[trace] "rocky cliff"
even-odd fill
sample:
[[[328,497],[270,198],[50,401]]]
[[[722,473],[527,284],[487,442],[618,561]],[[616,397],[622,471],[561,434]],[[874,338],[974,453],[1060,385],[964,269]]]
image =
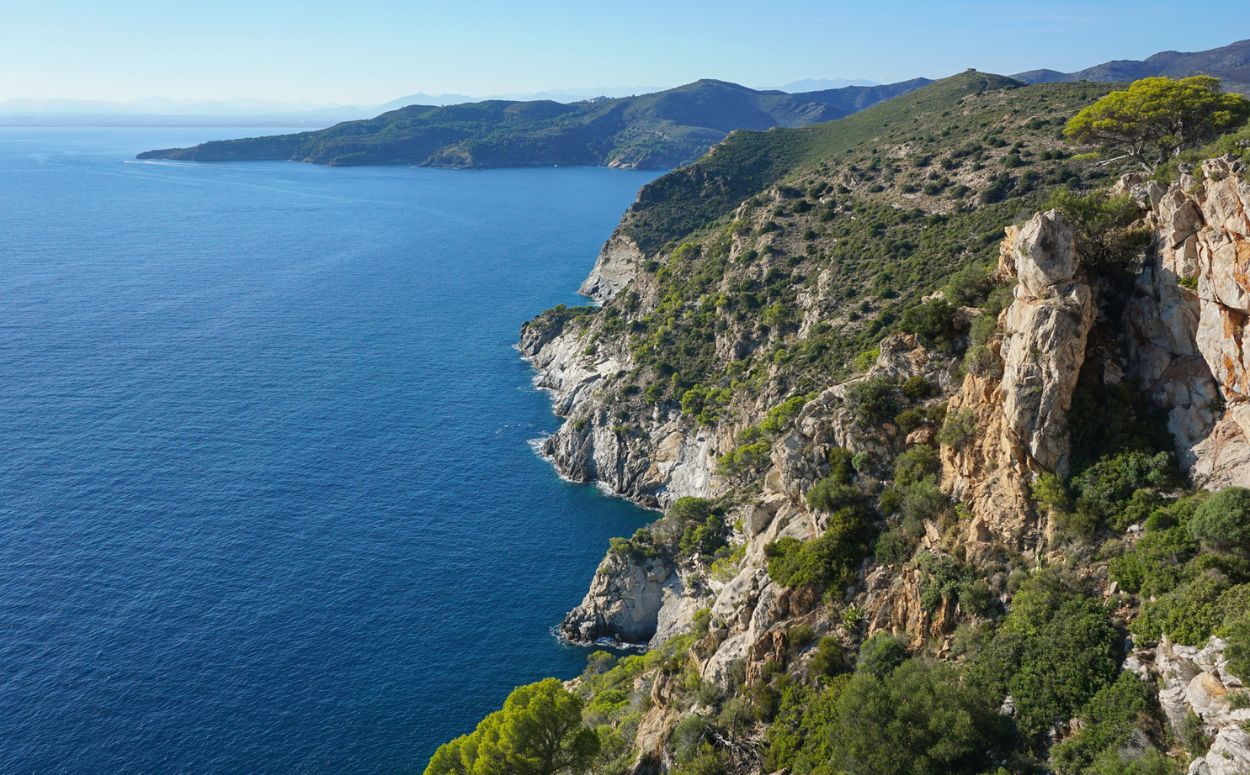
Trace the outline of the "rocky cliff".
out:
[[[1077,229],[1060,212],[1045,210],[1005,230],[996,275],[1013,289],[974,365],[906,334],[886,337],[866,371],[805,395],[783,428],[764,436],[743,433],[746,420],[759,420],[776,395],[749,396],[707,423],[659,402],[640,413],[628,400],[627,375],[638,371],[635,351],[571,314],[546,315],[525,327],[521,347],[565,423],[542,447],[562,474],[579,481],[595,481],[646,506],[667,507],[684,495],[719,501],[729,554],[715,560],[685,554],[676,546],[680,524],[657,530],[653,551],[613,550],[602,562],[588,595],[561,625],[565,638],[585,642],[603,638],[657,646],[693,631],[687,659],[698,679],[727,692],[765,683],[778,665],[800,675],[815,654],[792,635],[800,630],[850,646],[877,632],[895,633],[914,648],[946,655],[959,622],[979,622],[1010,598],[1004,558],[1030,556],[1033,563],[1060,562],[1074,551],[1091,559],[1079,572],[1099,585],[1108,600],[1133,608],[1108,578],[1105,560],[1057,539],[1054,505],[1039,502],[1034,491],[1041,476],[1065,477],[1073,466],[1070,415],[1078,385],[1126,385],[1166,415],[1178,462],[1194,484],[1208,488],[1250,483],[1250,361],[1242,344],[1250,321],[1250,188],[1241,161],[1218,157],[1167,185],[1128,176],[1115,189],[1134,198],[1142,209],[1134,228],[1149,233],[1149,242],[1132,257],[1128,287],[1087,266]],[[825,594],[780,584],[770,575],[769,560],[784,539],[810,543],[829,532],[837,515],[807,495],[845,459],[854,459],[856,485],[867,491],[891,490],[891,459],[937,440],[936,480],[947,500],[912,536],[911,561],[865,558],[846,587]],[[1156,647],[1137,649],[1124,666],[1163,684],[1158,696],[1167,722],[1180,734],[1192,710],[1213,742],[1190,766],[1190,773],[1245,773],[1250,756],[1246,711],[1232,708],[1227,694],[1243,685],[1222,660],[1218,638],[1204,648],[1176,646],[1165,638]],[[644,253],[619,235],[605,249],[583,291],[604,302],[631,292],[645,305],[660,294],[655,278],[643,271]],[[681,715],[658,682],[635,735],[639,772],[673,763],[668,737]],[[864,413],[865,392],[884,384],[926,386],[906,403],[919,416],[946,418],[909,427]],[[953,563],[984,580],[989,604],[933,590],[933,562]],[[746,478],[726,467],[726,456],[762,437],[767,455]],[[737,772],[762,771],[757,748],[736,749],[725,741]],[[821,284],[800,306],[804,327],[819,323]],[[730,238],[729,260],[754,248]],[[964,335],[978,310],[961,311]],[[734,221],[752,218],[746,203]],[[887,512],[885,528],[900,530]],[[716,337],[743,337],[730,329]]]
[[[1206,160],[1197,171],[1185,169],[1178,182],[1169,187],[1129,177],[1120,184],[1149,209],[1148,223],[1154,234],[1154,249],[1137,278],[1137,293],[1125,315],[1129,346],[1129,373],[1167,413],[1180,458],[1194,482],[1208,488],[1250,483],[1250,403],[1246,356],[1242,345],[1250,309],[1250,192],[1242,162],[1228,158]]]
[[[712,496],[725,488],[716,471],[718,444],[715,430],[694,428],[685,419],[657,409],[647,416],[617,417],[610,403],[611,382],[623,374],[630,360],[627,352],[593,347],[582,333],[563,320],[544,320],[524,328],[520,350],[536,369],[535,385],[550,392],[556,414],[565,419],[556,433],[541,442],[541,450],[565,477],[578,482],[594,481],[648,508],[664,507],[682,495]]]

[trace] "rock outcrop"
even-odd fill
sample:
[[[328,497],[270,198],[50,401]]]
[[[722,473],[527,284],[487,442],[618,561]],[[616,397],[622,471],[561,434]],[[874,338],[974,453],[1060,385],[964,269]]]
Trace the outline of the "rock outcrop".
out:
[[[1224,651],[1226,642],[1214,636],[1201,648],[1174,644],[1165,639],[1152,651],[1141,653],[1130,661],[1144,666],[1142,673],[1159,681],[1159,704],[1173,730],[1180,736],[1194,723],[1201,725],[1201,732],[1212,742],[1205,754],[1193,760],[1188,769],[1188,775],[1242,775],[1250,771],[1250,734],[1245,727],[1250,721],[1250,707],[1234,707],[1245,704],[1232,702],[1235,696],[1250,697],[1243,680],[1229,671]]]
[[[943,485],[950,494],[968,505],[973,516],[966,529],[968,544],[974,547],[1002,541],[1018,550],[1035,549],[1039,534],[1028,496],[1028,486],[1036,476],[1047,471],[1066,475],[1069,463],[1067,414],[1085,356],[1086,341],[1096,313],[1092,289],[1081,275],[1073,230],[1056,211],[1036,214],[1021,230],[1009,230],[999,271],[1017,277],[1013,301],[999,321],[1004,332],[989,344],[992,358],[1001,361],[1001,377],[991,374],[969,374],[948,407],[948,421],[965,426],[964,439],[942,448]]]
[[[1130,332],[1132,376],[1149,391],[1156,403],[1167,410],[1179,458],[1195,483],[1207,487],[1250,484],[1250,357],[1243,344],[1250,322],[1250,190],[1242,163],[1230,157],[1204,161],[1200,181],[1187,172],[1169,189],[1156,183],[1128,180],[1122,185],[1150,210],[1147,220],[1154,233],[1154,247],[1138,279],[1138,293],[1126,312],[1126,329]]]
[[[610,299],[636,277],[645,258],[643,253],[635,242],[627,236],[618,233],[613,235],[601,251],[592,270],[579,289],[580,293],[600,303]]]
[[[662,508],[683,495],[714,497],[727,485],[717,474],[717,455],[733,440],[718,437],[716,429],[696,426],[689,418],[656,410],[647,416],[636,416],[626,425],[613,413],[599,392],[605,382],[618,375],[628,364],[628,353],[589,349],[577,328],[566,321],[530,323],[523,329],[520,350],[536,369],[535,385],[549,391],[555,413],[565,420],[556,432],[539,443],[542,452],[568,480],[596,483],[647,508]]]
[[[608,553],[600,565],[583,602],[566,616],[560,627],[562,637],[575,643],[592,643],[600,640],[629,645],[642,645],[662,642],[680,631],[693,613],[683,597],[684,588],[681,575],[666,558],[658,557],[637,557],[623,552],[613,551]]]

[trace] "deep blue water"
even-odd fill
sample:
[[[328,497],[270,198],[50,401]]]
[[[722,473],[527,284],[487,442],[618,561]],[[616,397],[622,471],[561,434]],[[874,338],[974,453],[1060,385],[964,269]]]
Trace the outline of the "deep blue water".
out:
[[[230,129],[0,129],[0,772],[418,772],[437,743],[467,731],[518,683],[579,672],[585,653],[556,644],[548,629],[581,597],[610,536],[630,533],[648,516],[591,488],[562,483],[527,443],[555,426],[546,397],[531,387],[529,370],[512,349],[520,322],[556,302],[577,303],[574,290],[624,208],[651,174],[595,169],[548,169],[460,172],[399,168],[334,169],[289,163],[175,165],[128,162],[140,150],[241,134]]]

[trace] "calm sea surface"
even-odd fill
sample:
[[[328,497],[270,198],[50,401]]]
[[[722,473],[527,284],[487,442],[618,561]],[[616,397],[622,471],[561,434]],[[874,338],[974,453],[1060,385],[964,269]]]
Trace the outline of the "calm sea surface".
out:
[[[470,729],[518,683],[579,672],[585,653],[558,645],[548,630],[581,597],[610,536],[630,534],[648,515],[589,487],[562,483],[527,443],[555,427],[546,398],[531,387],[529,370],[512,349],[520,322],[556,302],[578,303],[574,290],[624,209],[652,174],[594,169],[546,169],[461,172],[402,168],[335,169],[290,163],[195,165],[130,162],[136,151],[250,133],[231,129],[0,129],[0,772],[414,772],[440,742]]]

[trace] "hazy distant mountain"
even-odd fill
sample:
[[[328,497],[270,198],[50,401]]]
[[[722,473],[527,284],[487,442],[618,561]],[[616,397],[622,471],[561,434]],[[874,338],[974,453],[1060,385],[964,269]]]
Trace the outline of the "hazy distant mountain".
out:
[[[792,82],[776,89],[789,93],[799,93],[842,88],[853,86],[874,86],[881,85],[876,82],[864,79],[805,79]]]
[[[313,103],[242,99],[234,100],[177,100],[165,98],[147,98],[127,101],[56,99],[0,99],[0,126],[212,126],[321,127],[342,121],[364,118],[376,113],[375,109],[352,106],[325,105]]]
[[[1031,83],[1047,83],[1085,80],[1099,82],[1130,81],[1151,76],[1183,77],[1198,74],[1205,74],[1220,78],[1227,90],[1250,95],[1250,40],[1244,40],[1226,46],[1199,52],[1186,52],[1168,51],[1157,53],[1144,60],[1114,60],[1071,73],[1065,73],[1048,69],[1033,70],[1015,75],[1015,79]]]
[[[345,122],[321,131],[205,143],[196,147],[145,152],[139,157],[208,161],[249,160],[296,160],[335,165],[400,164],[447,167],[482,167],[568,165],[668,168],[694,160],[734,130],[801,126],[836,119],[930,83],[925,78],[888,85],[847,87],[792,95],[778,90],[762,91],[717,80],[703,80],[670,90],[621,98],[599,98],[566,104],[551,100],[527,101],[494,100],[446,106],[410,105],[364,121]]]
[[[472,96],[457,94],[441,94],[433,95],[422,92],[403,96],[377,106],[374,110],[384,112],[412,105],[422,105],[443,106],[461,104],[476,101]]]
[[[476,97],[460,94],[444,94],[432,95],[420,92],[404,96],[378,106],[374,112],[383,112],[413,105],[422,105],[445,106],[491,100],[522,101],[539,101],[546,100],[564,103],[569,103],[601,97],[618,98],[660,91],[659,87],[597,87],[590,88],[556,89],[536,92],[496,94],[483,97]]]

